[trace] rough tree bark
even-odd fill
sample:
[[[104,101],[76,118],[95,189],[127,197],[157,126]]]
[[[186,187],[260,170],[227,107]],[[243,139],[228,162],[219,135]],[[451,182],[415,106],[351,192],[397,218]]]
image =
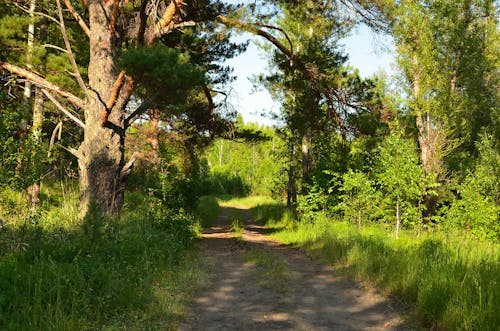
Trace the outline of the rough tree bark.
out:
[[[89,1],[88,7],[90,24],[90,60],[88,68],[89,84],[84,110],[85,119],[84,140],[78,151],[79,156],[78,161],[80,177],[80,199],[81,207],[80,212],[82,216],[87,214],[92,204],[96,205],[104,215],[117,214],[122,208],[124,197],[124,181],[126,176],[121,175],[124,164],[124,140],[125,136],[124,123],[124,112],[119,103],[111,99],[117,99],[115,82],[117,81],[118,75],[114,58],[118,43],[115,33],[109,28],[110,18],[113,14],[114,6],[118,4],[114,1],[104,1]],[[112,100],[107,105],[104,100]],[[103,112],[107,114],[103,119]]]

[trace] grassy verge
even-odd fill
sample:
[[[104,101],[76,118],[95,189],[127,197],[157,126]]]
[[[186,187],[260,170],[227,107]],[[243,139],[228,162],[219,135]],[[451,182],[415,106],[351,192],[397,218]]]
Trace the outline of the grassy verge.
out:
[[[196,221],[188,215],[150,206],[143,195],[136,193],[127,194],[127,203],[120,220],[92,220],[95,231],[89,236],[88,225],[76,218],[76,195],[67,191],[63,194],[58,188],[43,192],[44,204],[36,214],[22,210],[15,216],[16,192],[8,192],[1,195],[2,215],[7,224],[0,230],[0,330],[172,330],[183,316],[185,304],[198,284],[204,281],[205,275],[192,246]]]
[[[359,280],[368,282],[381,291],[402,301],[412,308],[425,327],[437,329],[468,330],[498,330],[500,323],[500,282],[498,278],[500,274],[500,245],[491,243],[468,241],[459,236],[451,236],[443,233],[427,234],[418,237],[412,233],[403,233],[397,241],[391,233],[382,227],[375,225],[359,228],[355,225],[334,221],[319,217],[315,222],[295,222],[293,216],[277,204],[254,207],[254,212],[259,219],[275,230],[274,236],[286,244],[304,247],[313,255],[335,266],[337,271]]]

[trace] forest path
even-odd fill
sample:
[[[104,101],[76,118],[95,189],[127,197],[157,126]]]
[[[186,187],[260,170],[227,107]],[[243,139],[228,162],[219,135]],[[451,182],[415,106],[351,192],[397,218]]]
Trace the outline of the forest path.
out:
[[[364,290],[347,280],[334,276],[331,268],[313,261],[301,251],[285,246],[265,235],[266,229],[255,224],[248,209],[233,207],[221,208],[221,213],[213,226],[206,231],[201,242],[201,250],[204,257],[210,261],[212,275],[208,286],[195,297],[186,321],[178,330],[349,330],[407,330],[411,329],[391,306],[391,302],[379,295]],[[230,226],[231,220],[238,212],[245,224],[241,238],[236,238]]]

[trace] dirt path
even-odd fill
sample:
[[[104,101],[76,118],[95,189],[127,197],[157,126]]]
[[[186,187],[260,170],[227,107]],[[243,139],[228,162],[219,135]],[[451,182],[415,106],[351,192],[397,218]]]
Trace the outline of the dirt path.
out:
[[[224,207],[216,224],[203,235],[201,250],[213,267],[210,285],[197,295],[186,322],[178,330],[411,330],[391,307],[390,302],[379,295],[366,292],[347,280],[333,277],[331,268],[313,261],[300,251],[283,246],[264,235],[265,229],[254,224],[248,210]],[[228,217],[239,211],[245,221],[245,228],[241,239],[236,239],[230,229]]]

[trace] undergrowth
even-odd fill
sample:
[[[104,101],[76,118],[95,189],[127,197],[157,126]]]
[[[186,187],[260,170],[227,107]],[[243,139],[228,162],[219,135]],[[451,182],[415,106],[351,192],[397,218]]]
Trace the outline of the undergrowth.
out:
[[[196,234],[196,221],[188,214],[151,205],[144,195],[132,192],[127,194],[126,205],[120,219],[100,222],[93,234],[89,235],[85,224],[76,217],[76,187],[44,187],[41,207],[35,212],[15,208],[22,205],[18,202],[20,194],[13,191],[4,191],[0,196],[2,218],[4,223],[0,230],[0,330],[142,330],[173,329],[184,313],[184,306],[196,285],[204,280],[205,276],[191,244]]]

